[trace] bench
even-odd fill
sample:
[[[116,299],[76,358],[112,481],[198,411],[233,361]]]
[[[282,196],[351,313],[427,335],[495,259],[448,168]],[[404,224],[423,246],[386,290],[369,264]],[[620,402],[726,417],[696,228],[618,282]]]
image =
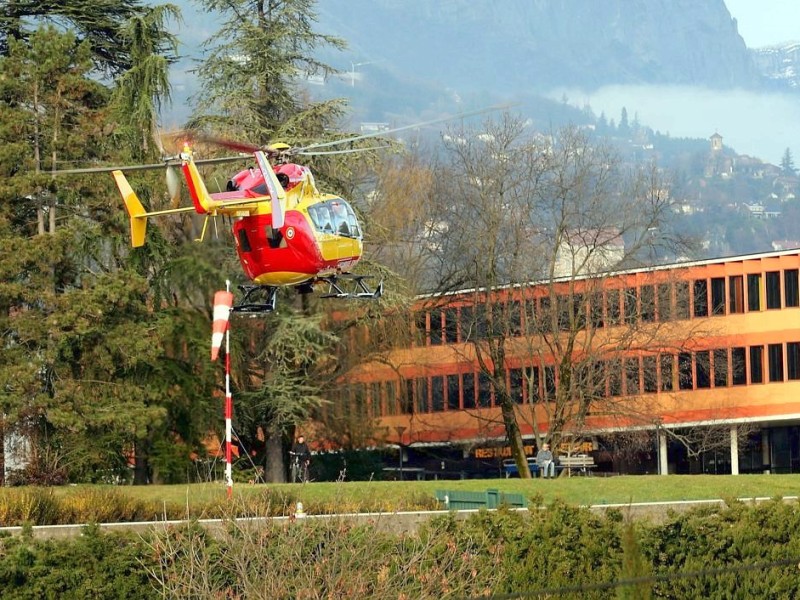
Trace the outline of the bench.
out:
[[[504,504],[514,508],[527,508],[527,501],[522,494],[506,493],[495,489],[491,489],[484,492],[444,490],[436,490],[435,495],[437,500],[442,503],[447,510],[472,510],[484,508],[495,509]]]
[[[415,479],[419,481],[425,480],[425,469],[420,467],[402,467],[402,469],[398,467],[384,467],[382,470],[388,474],[393,474],[396,479],[406,479],[408,480]]]
[[[573,470],[583,475],[591,475],[591,469],[597,468],[593,457],[585,454],[578,454],[580,455],[564,456],[560,456],[558,459],[559,466],[563,469],[567,471],[567,476],[571,476]]]
[[[424,472],[424,479],[427,480],[462,480],[466,479],[466,471],[434,470],[426,469]]]
[[[568,456],[559,456],[557,460],[556,468],[556,473],[560,473],[563,469],[567,471],[567,476],[571,476],[574,470],[578,474],[587,475],[591,475],[593,469],[597,467],[592,456],[583,454]],[[503,459],[503,468],[506,478],[518,475],[518,470],[514,459]],[[538,477],[538,466],[536,463],[536,459],[532,457],[528,459],[528,464],[533,477]]]
[[[514,459],[503,459],[503,468],[506,478],[516,475],[518,475],[518,469]],[[532,476],[535,477],[538,475],[538,467],[535,458],[528,458],[527,461]]]

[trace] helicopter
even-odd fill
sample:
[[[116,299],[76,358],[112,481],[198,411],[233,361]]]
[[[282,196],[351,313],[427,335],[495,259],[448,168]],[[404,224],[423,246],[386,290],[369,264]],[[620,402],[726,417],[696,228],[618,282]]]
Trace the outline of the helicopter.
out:
[[[353,148],[353,142],[500,109],[492,107],[400,127],[302,147],[292,147],[284,143],[276,143],[265,147],[194,134],[193,138],[239,151],[252,153],[256,163],[238,172],[228,180],[225,191],[209,193],[197,165],[242,160],[244,155],[196,161],[190,142],[185,142],[180,153],[157,164],[112,168],[73,169],[56,172],[62,174],[110,172],[122,197],[130,222],[132,248],[144,246],[148,218],[192,212],[206,217],[199,240],[204,239],[209,217],[231,216],[234,243],[244,273],[252,283],[239,286],[243,296],[232,308],[233,312],[256,314],[275,311],[278,289],[290,286],[303,293],[311,292],[316,284],[328,284],[328,290],[322,298],[379,299],[384,291],[382,279],[373,289],[368,283],[372,276],[353,273],[363,254],[363,232],[353,207],[338,195],[319,191],[310,168],[294,162],[294,156],[336,154],[374,150],[385,147]],[[180,199],[180,188],[173,169],[180,166],[193,206],[147,211],[125,176],[124,172],[167,167],[167,187],[175,205]],[[351,148],[339,150],[329,148],[349,143]]]
[[[290,147],[282,143],[254,151],[255,164],[234,175],[228,182],[226,192],[209,193],[196,163],[190,146],[186,143],[179,155],[180,165],[192,202],[190,207],[147,212],[120,168],[111,172],[130,218],[132,247],[140,247],[145,243],[146,225],[149,217],[186,212],[194,212],[207,217],[228,216],[232,218],[232,231],[236,249],[243,271],[252,284],[239,287],[245,296],[232,308],[234,312],[261,313],[275,311],[277,289],[293,285],[303,292],[311,291],[316,283],[327,283],[330,291],[322,297],[380,299],[383,289],[382,281],[372,290],[367,284],[368,275],[356,275],[351,272],[363,254],[362,230],[353,208],[339,196],[319,191],[310,168],[287,160]],[[352,289],[345,289],[345,280],[353,282]],[[200,238],[205,237],[206,219]]]

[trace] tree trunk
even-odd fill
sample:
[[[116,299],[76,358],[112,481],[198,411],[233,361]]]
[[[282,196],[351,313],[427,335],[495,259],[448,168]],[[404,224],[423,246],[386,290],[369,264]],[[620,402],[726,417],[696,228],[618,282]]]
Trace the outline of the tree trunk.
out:
[[[138,454],[137,454],[135,458],[133,485],[146,485],[150,483],[149,478],[149,466],[147,458]]]
[[[531,474],[515,410],[515,404],[505,384],[505,336],[503,335],[490,341],[489,353],[492,360],[491,373],[496,401],[500,407],[507,438],[511,451],[511,455],[515,462],[521,479],[531,479]],[[477,353],[483,370],[487,366]]]
[[[40,136],[39,133],[39,118],[38,85],[34,83],[32,103],[34,111],[37,113],[34,123],[34,141],[33,146],[35,170],[38,174],[41,170]],[[37,230],[39,235],[44,235],[45,231],[45,227],[44,210],[41,190],[37,190],[36,196],[37,206]]]
[[[135,443],[134,469],[133,485],[146,485],[150,483],[150,470],[148,456],[146,449],[146,442],[143,441]]]
[[[49,205],[49,233],[54,235],[56,224],[56,200],[54,196],[50,195],[51,199]]]
[[[281,434],[266,432],[265,448],[266,450],[265,481],[271,483],[286,483],[286,471],[284,461],[284,456],[282,438]]]
[[[516,419],[514,403],[508,394],[499,394],[497,399],[500,405],[504,424],[511,451],[511,455],[514,460],[521,478],[526,479],[531,478],[530,468],[524,450],[524,446],[519,426]]]

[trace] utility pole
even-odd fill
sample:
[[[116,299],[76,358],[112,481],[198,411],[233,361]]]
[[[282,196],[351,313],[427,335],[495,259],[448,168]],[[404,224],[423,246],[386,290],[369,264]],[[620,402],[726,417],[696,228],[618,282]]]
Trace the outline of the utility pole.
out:
[[[356,75],[355,67],[360,66],[372,64],[379,61],[354,62],[351,61],[351,87],[354,87],[355,83],[355,73]]]

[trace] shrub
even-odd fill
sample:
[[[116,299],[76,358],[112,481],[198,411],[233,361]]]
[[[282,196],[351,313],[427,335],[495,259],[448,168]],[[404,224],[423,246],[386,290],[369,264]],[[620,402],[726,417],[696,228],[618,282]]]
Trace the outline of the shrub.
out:
[[[416,534],[397,534],[338,518],[273,522],[232,518],[240,514],[274,513],[295,502],[290,493],[266,491],[246,503],[215,505],[220,516],[225,516],[224,527],[205,528],[193,522],[178,526],[157,526],[146,537],[99,533],[97,527],[88,527],[79,539],[41,542],[26,536],[0,538],[0,595],[4,598],[240,597],[245,598],[447,598],[496,594],[504,597],[643,598],[787,598],[800,597],[800,576],[795,565],[800,552],[800,506],[777,501],[752,506],[733,502],[725,509],[704,509],[674,516],[660,525],[625,523],[618,512],[603,516],[561,503],[527,512],[505,510],[479,512],[461,521],[452,513],[429,520]],[[651,573],[660,579],[627,586],[617,585],[620,580],[642,578]],[[85,494],[83,503],[91,503],[93,497]],[[115,497],[98,495],[99,502]]]
[[[123,599],[152,598],[156,593],[147,571],[153,565],[144,553],[139,537],[129,534],[101,534],[96,527],[87,527],[79,538],[72,540],[35,541],[25,537],[0,538],[0,594],[5,599],[39,599],[43,598],[76,599],[90,598]]]
[[[515,593],[556,588],[570,588],[583,585],[607,584],[615,580],[620,570],[621,558],[621,526],[617,520],[596,515],[584,508],[572,507],[557,501],[547,509],[533,510],[529,513],[500,510],[495,513],[482,512],[455,529],[454,543],[460,547],[501,547],[503,560],[498,569],[502,574],[494,593]],[[580,598],[606,598],[608,590],[601,592],[583,592]]]
[[[158,558],[157,578],[164,596],[178,598],[193,597],[292,598],[440,598],[475,595],[491,589],[498,557],[487,563],[465,555],[458,546],[442,543],[437,536],[395,535],[377,531],[371,526],[357,525],[338,519],[321,521],[301,521],[287,525],[252,521],[231,521],[221,535],[213,537],[191,525],[162,530],[151,540],[150,555]]]
[[[641,544],[644,553],[653,564],[655,574],[667,577],[682,576],[656,584],[655,596],[723,598],[800,598],[800,575],[797,564],[800,553],[800,508],[797,504],[775,500],[753,506],[735,502],[722,510],[697,510],[675,517],[663,525],[651,528],[646,532]],[[698,573],[699,576],[686,577],[687,573]],[[725,572],[713,572],[721,569],[731,569]]]
[[[7,526],[18,526],[26,522],[36,525],[95,523],[104,522],[125,522],[147,520],[156,520],[163,517],[165,507],[159,503],[138,500],[113,487],[92,487],[79,487],[68,494],[59,494],[52,488],[41,488],[35,487],[0,489],[0,524]],[[170,507],[169,513],[177,516],[178,510]]]

